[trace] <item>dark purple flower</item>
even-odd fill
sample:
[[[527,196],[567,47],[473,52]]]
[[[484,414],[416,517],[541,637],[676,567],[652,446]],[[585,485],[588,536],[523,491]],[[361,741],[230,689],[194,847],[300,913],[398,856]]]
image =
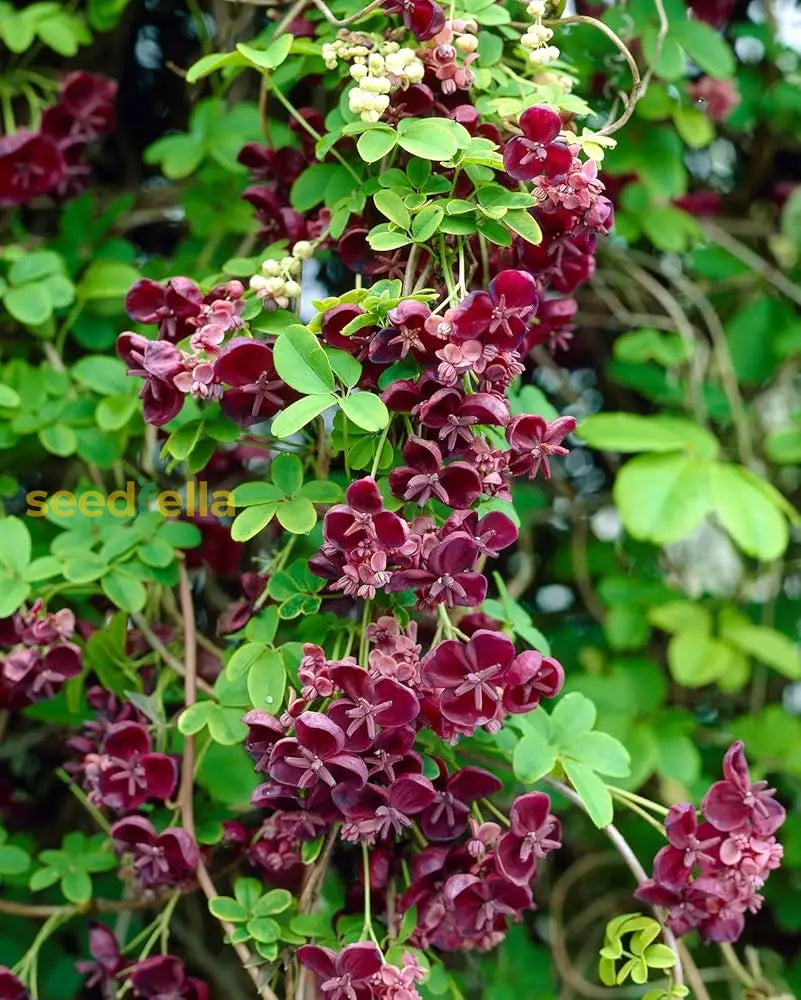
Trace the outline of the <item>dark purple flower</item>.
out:
[[[168,955],[152,956],[136,963],[130,976],[130,980],[135,996],[148,1000],[209,1000],[208,986],[200,980],[193,977],[187,977],[183,962],[177,957]]]
[[[518,529],[512,520],[501,511],[491,511],[479,518],[477,511],[460,510],[449,516],[442,529],[444,537],[455,531],[464,531],[473,537],[481,554],[496,559],[500,552],[514,543],[518,536]]]
[[[458,388],[445,388],[436,392],[425,402],[420,405],[419,420],[424,427],[438,431],[439,439],[447,450],[451,453],[472,443],[476,425],[504,426],[509,420],[509,407],[506,401],[491,393],[477,393],[465,396]]]
[[[145,278],[138,281],[130,288],[125,299],[125,309],[134,321],[159,326],[159,339],[175,343],[190,335],[195,328],[192,322],[200,315],[203,305],[203,296],[197,284],[189,278],[179,276],[170,279],[164,284]]]
[[[475,469],[466,462],[454,462],[444,468],[440,449],[435,443],[411,436],[403,447],[403,455],[407,465],[392,470],[389,477],[390,487],[394,495],[406,501],[414,501],[422,508],[433,497],[450,507],[462,509],[471,506],[481,493],[481,481]]]
[[[456,923],[462,933],[469,938],[491,938],[494,932],[505,929],[507,916],[519,921],[523,910],[531,908],[533,904],[530,889],[510,881],[498,874],[483,878],[470,874],[451,876],[445,888],[445,895],[453,907]]]
[[[408,589],[418,591],[421,606],[429,608],[443,602],[447,607],[460,606],[475,607],[486,598],[487,582],[483,575],[473,571],[478,557],[478,549],[474,540],[466,532],[455,532],[433,547],[427,558],[425,568],[404,570],[394,573],[387,586],[387,592],[395,593]]]
[[[439,702],[442,715],[451,722],[468,727],[484,725],[495,716],[501,697],[505,676],[515,656],[514,644],[506,634],[479,629],[465,644],[452,638],[439,643],[422,661],[421,674],[423,682],[432,688],[443,689]]]
[[[334,702],[329,708],[330,718],[339,724],[345,731],[349,749],[358,751],[371,745],[378,734],[378,727],[393,728],[409,725],[419,714],[419,701],[411,689],[391,678],[382,678],[374,682],[367,670],[355,665],[339,664],[330,667],[330,675],[334,683],[349,697]]]
[[[63,78],[60,86],[58,103],[44,111],[41,129],[43,133],[51,136],[61,145],[85,144],[110,131],[114,120],[114,102],[117,90],[117,83],[108,77],[84,71],[76,71]]]
[[[166,754],[150,752],[150,736],[144,726],[134,722],[121,722],[109,727],[103,740],[100,753],[86,770],[94,799],[114,810],[129,812],[137,808],[150,798],[165,801],[173,794],[177,783],[178,769],[175,760]]]
[[[254,215],[261,226],[259,236],[265,244],[286,240],[291,244],[306,239],[309,235],[309,228],[303,215],[288,205],[281,191],[274,185],[254,185],[246,189],[242,195],[242,199],[250,203],[255,209]]]
[[[25,129],[21,129],[7,136],[0,137],[0,207],[5,207],[24,204],[36,197],[52,191],[60,183],[66,168],[64,158],[57,146],[49,137]]]
[[[142,888],[152,889],[162,886],[178,886],[192,878],[199,860],[198,849],[194,839],[189,832],[181,828],[168,828],[158,835],[152,824],[143,816],[133,815],[117,821],[112,827],[110,833],[117,854],[129,853],[133,855],[133,867]]]
[[[570,168],[573,157],[568,147],[562,142],[556,141],[562,127],[559,115],[549,107],[535,106],[527,109],[522,113],[519,122],[523,135],[514,137],[506,143],[503,156],[505,171],[516,180],[532,180],[543,174],[551,178],[566,173]]]
[[[304,712],[295,722],[296,737],[281,739],[272,749],[268,770],[271,777],[285,785],[302,789],[310,789],[322,782],[333,788],[338,781],[363,785],[367,779],[367,770],[363,761],[352,753],[342,752],[347,742],[346,735],[341,728],[324,714],[317,712]]]
[[[414,34],[418,40],[423,41],[430,39],[440,32],[445,25],[445,15],[441,6],[433,0],[385,0],[384,9],[389,13],[401,13],[405,27]]]
[[[426,323],[431,314],[427,305],[413,300],[406,300],[389,312],[388,319],[391,325],[375,334],[369,343],[369,360],[379,364],[390,364],[407,357],[410,352],[421,361],[432,355],[439,343],[427,330]]]
[[[453,312],[451,318],[452,340],[457,343],[480,341],[491,344],[500,350],[514,350],[523,338],[538,301],[536,280],[527,272],[519,270],[504,270],[493,279],[487,291],[471,292]]]
[[[332,797],[334,802],[350,822],[352,830],[343,829],[343,835],[350,839],[359,838],[371,843],[375,840],[400,835],[413,824],[410,817],[418,814],[431,805],[435,797],[435,790],[430,780],[419,774],[407,774],[399,777],[387,788],[369,784],[360,789],[341,785],[333,790]]]
[[[121,359],[127,363],[129,375],[145,378],[145,383],[140,393],[143,404],[143,416],[145,421],[156,426],[160,426],[170,421],[180,412],[184,402],[184,394],[175,386],[174,378],[184,371],[183,355],[174,345],[166,341],[152,341],[138,334],[127,332],[118,337],[116,349]]]
[[[536,708],[542,698],[553,698],[559,693],[564,682],[564,670],[559,662],[534,650],[527,650],[515,657],[504,679],[503,708],[511,714],[524,714]]]
[[[506,429],[506,436],[513,453],[509,465],[510,470],[514,476],[528,475],[530,479],[534,479],[541,467],[547,480],[551,476],[549,460],[552,455],[565,455],[569,450],[561,445],[562,440],[576,429],[576,419],[567,415],[547,423],[541,416],[524,414],[512,418]]]
[[[468,766],[447,776],[444,766],[440,765],[440,778],[435,782],[436,798],[424,812],[420,820],[421,829],[428,839],[434,841],[449,841],[461,836],[468,824],[470,803],[497,793],[502,787],[502,783],[493,775],[479,768]]]
[[[26,989],[17,977],[6,966],[0,966],[0,1000],[29,1000],[29,995]]]
[[[17,710],[33,703],[53,697],[68,680],[82,673],[83,663],[79,647],[69,642],[60,642],[46,651],[33,648],[19,648],[9,654],[5,660],[0,662],[0,707]]]
[[[366,543],[370,546],[391,549],[401,548],[408,536],[408,527],[405,521],[393,512],[384,510],[383,500],[374,479],[368,476],[356,481],[349,486],[345,494],[346,504],[331,507],[324,517],[323,535],[326,542],[340,551],[349,552]]]
[[[742,741],[736,741],[728,750],[723,761],[724,780],[716,783],[709,789],[702,803],[702,811],[709,822],[719,830],[726,832],[743,826],[750,822],[754,830],[762,836],[770,836],[783,824],[786,815],[784,807],[774,799],[775,789],[768,789],[766,781],[751,782]]]
[[[101,923],[91,922],[89,926],[89,950],[94,961],[83,961],[76,963],[77,971],[87,976],[85,987],[89,989],[98,987],[103,998],[111,998],[116,994],[120,971],[128,964],[122,958],[117,940],[110,928]],[[0,986],[0,998],[5,999]]]
[[[318,977],[324,1000],[372,1000],[374,994],[369,981],[380,970],[383,963],[381,953],[373,943],[362,942],[346,946],[341,952],[313,945],[303,945],[296,952],[299,963],[312,971]]]
[[[415,738],[415,731],[410,725],[383,730],[377,737],[368,753],[364,754],[364,759],[368,769],[368,776],[389,785],[393,783],[399,775],[410,773],[422,773],[422,761],[419,755],[412,750]]]
[[[246,748],[256,762],[256,771],[267,771],[269,756],[275,743],[286,736],[285,730],[275,716],[265,711],[253,709],[244,716],[242,721],[248,726],[248,735],[246,739]]]
[[[248,338],[235,338],[228,343],[215,361],[214,372],[216,379],[231,387],[223,393],[221,406],[228,417],[246,428],[274,415],[298,397],[296,392],[286,385],[276,373],[273,357],[273,347],[263,342]]]
[[[550,813],[551,799],[546,793],[534,792],[518,797],[514,802],[510,811],[510,830],[501,837],[497,847],[496,862],[501,873],[516,884],[527,885],[535,875],[537,862],[550,851],[561,847],[561,825],[559,820]]]
[[[707,826],[705,831],[700,831],[695,808],[688,803],[671,806],[665,821],[665,826],[668,844],[658,852],[654,860],[654,878],[659,884],[674,888],[678,888],[687,883],[694,867],[701,863],[710,863],[714,861],[713,855],[714,849],[720,842],[720,835],[714,835],[711,827]]]

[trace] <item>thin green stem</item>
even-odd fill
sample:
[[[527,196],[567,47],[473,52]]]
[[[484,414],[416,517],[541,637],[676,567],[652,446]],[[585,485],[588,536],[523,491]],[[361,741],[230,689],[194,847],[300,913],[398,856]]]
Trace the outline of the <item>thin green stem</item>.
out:
[[[68,774],[64,770],[59,768],[56,773],[59,778],[64,782],[72,793],[81,803],[88,812],[105,833],[110,834],[111,828],[110,824],[102,814],[89,800],[83,791],[73,782]]]
[[[637,803],[622,795],[616,790],[608,786],[612,797],[641,818],[659,832],[661,836],[666,837],[665,827],[655,819],[640,806]]]
[[[320,141],[322,137],[298,111],[279,89],[275,85],[274,83],[270,82],[269,87],[270,90],[284,107],[305,131],[314,138],[316,142]],[[350,164],[336,149],[332,148],[330,152],[347,171],[356,182],[360,185],[362,184],[362,178],[355,172]]]
[[[372,610],[372,600],[366,600],[364,604],[360,630],[359,663],[366,668],[367,667],[368,645],[368,640],[366,634],[366,629],[369,624]]]
[[[379,467],[385,443],[386,443],[391,424],[391,419],[382,432],[376,447],[375,457],[370,472],[371,477],[375,478]]]
[[[505,815],[488,799],[485,798],[481,800],[483,805],[498,819],[506,826],[510,826],[510,819]]]
[[[363,868],[364,892],[364,923],[362,931],[361,938],[369,937],[381,951],[381,947],[377,938],[372,924],[371,911],[371,892],[370,863],[369,850],[366,844],[362,844]]]
[[[346,478],[350,484],[350,482],[352,477],[349,460],[349,449],[348,426],[347,418],[343,415],[342,431],[343,441],[343,459],[345,468]]]
[[[721,954],[728,967],[732,970],[737,980],[744,985],[747,989],[752,990],[758,985],[756,980],[744,965],[737,954],[731,943],[721,943],[719,946]]]
[[[657,813],[666,816],[668,813],[668,808],[647,798],[616,786],[609,785],[610,791],[628,799]]]

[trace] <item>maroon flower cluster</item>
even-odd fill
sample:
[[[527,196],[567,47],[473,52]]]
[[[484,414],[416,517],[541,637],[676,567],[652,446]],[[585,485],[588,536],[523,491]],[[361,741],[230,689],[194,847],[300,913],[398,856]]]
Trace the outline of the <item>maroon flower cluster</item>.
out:
[[[246,338],[233,340],[223,349],[222,344],[227,334],[241,330],[244,286],[236,279],[216,286],[206,296],[189,278],[177,277],[162,284],[147,278],[137,281],[126,297],[126,308],[131,318],[140,323],[157,326],[158,332],[156,341],[132,332],[121,333],[117,342],[117,353],[128,365],[128,373],[145,379],[141,394],[144,420],[159,427],[180,413],[186,394],[201,399],[222,399],[224,408],[234,419],[249,410],[258,415],[260,403],[253,400],[271,397],[263,388],[269,381],[260,367],[257,373],[253,367],[266,364],[273,379],[272,350],[266,345]],[[182,350],[175,344],[188,338],[188,350]],[[259,347],[270,356],[267,362],[257,355]],[[237,344],[245,350],[240,358],[236,352]],[[234,388],[224,392],[223,381]],[[243,406],[243,395],[247,397],[247,405]]]
[[[415,984],[423,980],[427,974],[410,951],[404,954],[401,968],[385,962],[378,949],[373,943],[358,943],[349,945],[338,953],[330,949],[306,944],[298,949],[297,956],[302,966],[312,971],[317,978],[325,1000],[421,1000]]]
[[[723,762],[724,778],[709,789],[701,805],[703,821],[699,822],[695,808],[688,803],[672,807],[665,822],[668,843],[654,858],[653,878],[642,884],[636,893],[637,899],[667,908],[669,926],[679,936],[697,928],[706,941],[735,942],[743,932],[745,913],[756,913],[763,903],[759,892],[771,871],[779,867],[783,852],[774,835],[785,819],[785,810],[765,781],[751,782],[742,741],[737,741],[728,749]]]
[[[97,988],[104,998],[117,996],[120,988],[132,988],[134,996],[143,1000],[209,1000],[209,990],[205,982],[187,975],[183,962],[179,958],[169,955],[154,956],[137,962],[131,962],[123,958],[114,933],[103,924],[94,923],[90,925],[89,940],[89,949],[93,960],[76,963],[77,970],[87,976],[85,984],[87,988]]]
[[[42,601],[37,601],[29,610],[21,609],[13,617],[0,620],[0,647],[5,647],[0,653],[0,708],[18,710],[36,702],[53,697],[67,680],[80,674],[83,668],[82,656],[79,647],[70,640],[75,631],[75,615],[67,608],[54,613],[45,613]]]
[[[82,191],[90,172],[85,156],[87,146],[112,129],[117,83],[104,76],[83,71],[77,71],[66,76],[61,84],[57,103],[44,111],[39,130],[21,129],[0,139],[0,207],[26,204],[36,197],[48,194],[62,199],[73,197]]]

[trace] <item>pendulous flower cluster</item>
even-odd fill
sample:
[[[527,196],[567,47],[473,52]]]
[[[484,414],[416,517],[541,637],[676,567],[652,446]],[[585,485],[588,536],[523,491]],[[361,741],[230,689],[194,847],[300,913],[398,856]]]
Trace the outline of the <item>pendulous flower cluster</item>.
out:
[[[82,191],[90,174],[90,167],[85,158],[87,146],[112,130],[114,119],[114,104],[117,88],[116,82],[102,75],[76,70],[61,81],[57,102],[44,110],[38,131],[20,129],[0,138],[0,207],[23,205],[42,195],[63,199],[74,197]]]
[[[65,608],[57,612],[47,613],[42,602],[37,600],[28,610],[21,608],[13,617],[0,620],[0,647],[5,647],[0,653],[0,709],[18,710],[36,702],[53,697],[68,680],[79,675],[84,668],[80,648],[71,640],[75,632],[75,617],[72,611]]]
[[[768,788],[765,780],[752,783],[742,741],[736,741],[728,750],[723,761],[724,779],[711,786],[701,805],[702,822],[698,820],[696,809],[689,803],[672,806],[665,821],[668,843],[654,858],[652,879],[640,886],[636,894],[638,899],[667,909],[670,928],[679,936],[697,928],[706,941],[735,942],[743,932],[745,915],[759,911],[763,900],[759,893],[771,871],[779,867],[784,851],[774,835],[785,820],[785,809],[775,798],[775,789]]]

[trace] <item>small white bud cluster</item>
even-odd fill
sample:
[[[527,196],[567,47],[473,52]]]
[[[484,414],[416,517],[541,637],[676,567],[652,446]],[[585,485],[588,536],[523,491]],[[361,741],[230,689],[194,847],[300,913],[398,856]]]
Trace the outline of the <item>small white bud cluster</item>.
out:
[[[299,241],[292,249],[292,256],[285,256],[279,261],[272,259],[265,260],[261,266],[261,274],[255,274],[250,279],[249,284],[259,298],[270,301],[280,308],[288,308],[291,300],[297,300],[301,294],[301,285],[297,279],[301,275],[302,261],[308,259],[313,253],[313,245],[307,241]]]
[[[527,11],[533,22],[521,37],[521,44],[528,52],[528,60],[531,65],[538,67],[546,67],[560,58],[560,52],[557,47],[549,44],[553,36],[553,31],[541,22],[546,12],[547,4],[546,0],[529,0]]]
[[[337,38],[333,43],[323,43],[321,55],[325,64],[328,69],[336,69],[339,60],[348,61],[355,58],[363,58],[367,56],[369,51],[368,47],[362,43],[353,43],[344,38]]]
[[[351,111],[358,114],[364,122],[377,122],[388,107],[391,92],[399,87],[405,88],[424,79],[425,66],[412,49],[400,47],[397,42],[385,42],[367,55],[355,54],[349,72],[358,85],[349,91],[349,106]]]

